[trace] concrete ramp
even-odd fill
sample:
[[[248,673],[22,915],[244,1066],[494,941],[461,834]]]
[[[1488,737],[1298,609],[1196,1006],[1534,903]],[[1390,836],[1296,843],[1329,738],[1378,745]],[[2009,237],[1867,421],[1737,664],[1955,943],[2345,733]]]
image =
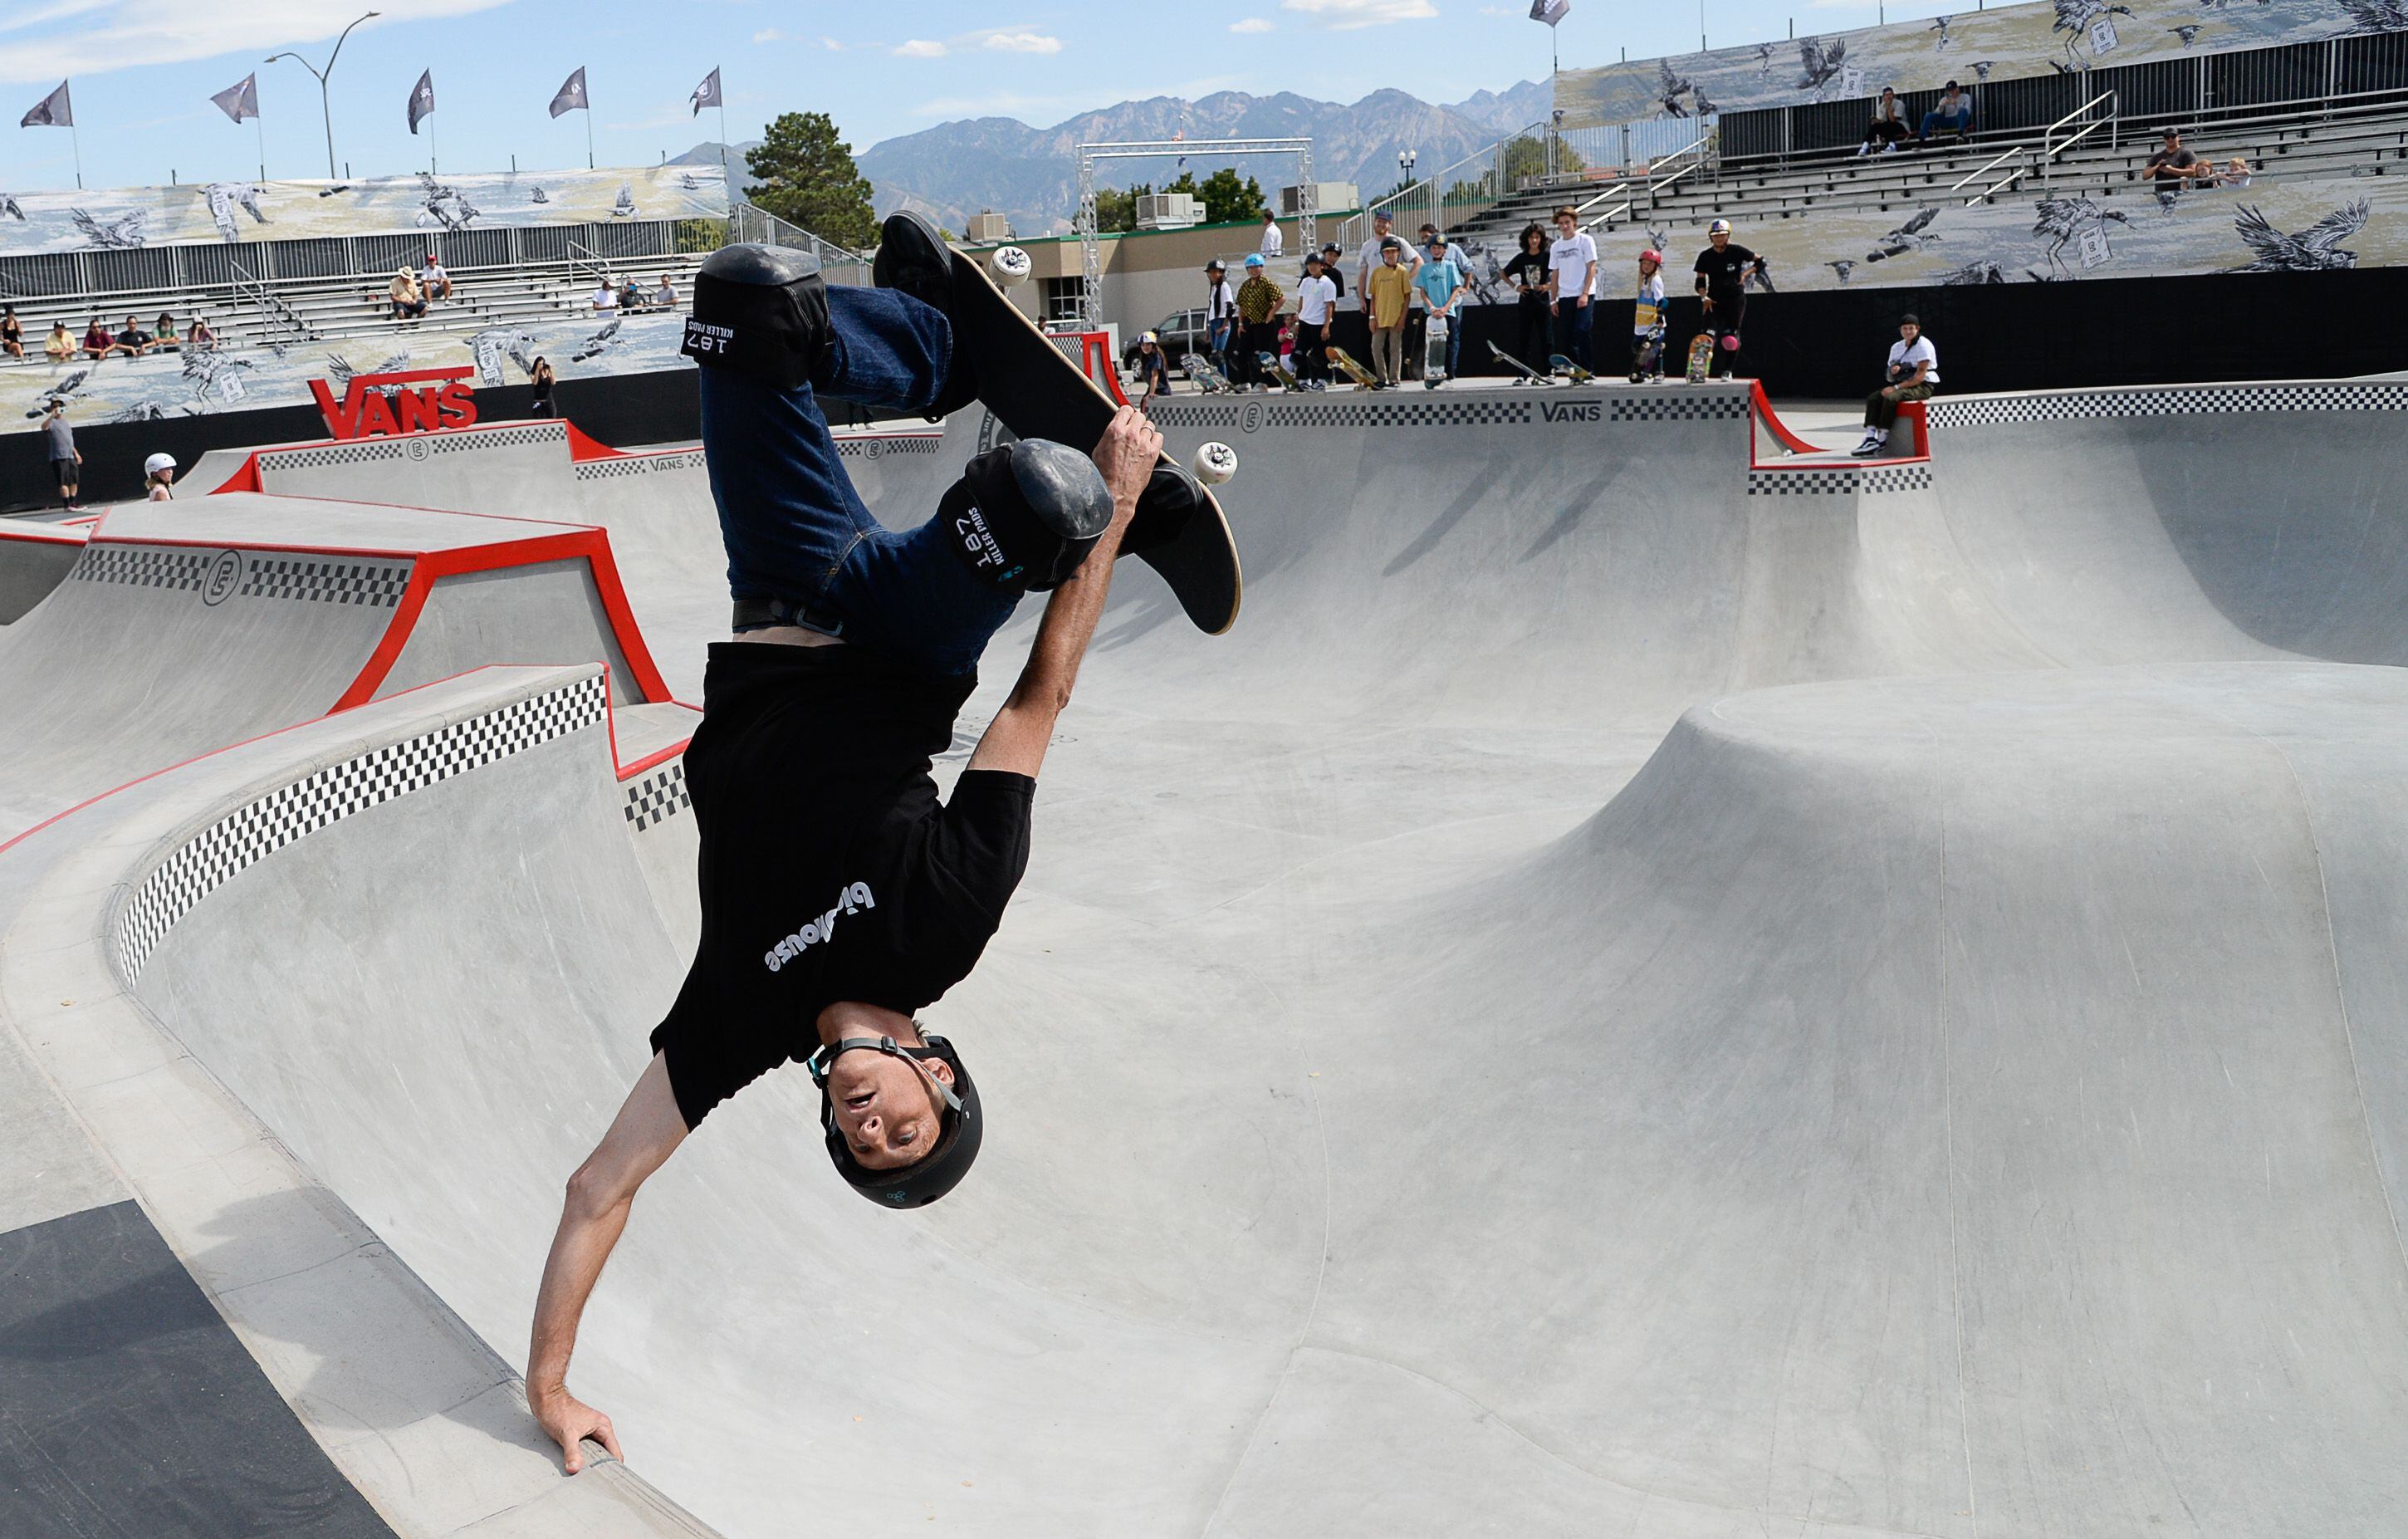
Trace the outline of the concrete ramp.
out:
[[[13,625],[49,596],[75,564],[89,535],[87,528],[12,521],[0,524],[0,625]]]
[[[50,600],[0,634],[0,717],[16,726],[0,750],[0,839],[108,787],[233,742],[498,660],[607,663],[617,699],[664,700],[667,692],[626,611],[604,537],[593,528],[242,494],[172,503],[126,505],[107,514]]]

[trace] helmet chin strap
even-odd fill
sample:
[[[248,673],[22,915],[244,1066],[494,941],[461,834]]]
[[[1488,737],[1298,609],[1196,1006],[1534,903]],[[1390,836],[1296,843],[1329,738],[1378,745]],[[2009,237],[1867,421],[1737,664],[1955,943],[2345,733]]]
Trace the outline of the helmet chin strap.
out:
[[[824,1044],[806,1060],[806,1067],[816,1086],[824,1090],[835,1061],[848,1051],[867,1050],[899,1058],[911,1066],[941,1100],[949,1111],[959,1112],[963,1104],[951,1085],[934,1075],[922,1059],[922,1054],[936,1051],[928,1048],[913,1049],[898,1043],[892,1036],[841,1038],[833,1044]]]

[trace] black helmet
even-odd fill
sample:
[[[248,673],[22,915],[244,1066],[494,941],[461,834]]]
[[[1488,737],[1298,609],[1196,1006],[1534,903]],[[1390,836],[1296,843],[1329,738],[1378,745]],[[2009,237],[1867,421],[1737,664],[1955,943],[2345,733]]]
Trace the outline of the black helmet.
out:
[[[886,1036],[845,1038],[818,1049],[806,1061],[806,1068],[822,1092],[822,1117],[826,1147],[838,1172],[853,1188],[880,1206],[901,1210],[924,1206],[948,1194],[966,1175],[978,1156],[982,1139],[982,1118],[978,1092],[955,1049],[941,1036],[923,1033],[924,1046],[906,1046]],[[936,1145],[920,1161],[887,1172],[868,1169],[857,1161],[837,1123],[827,1087],[828,1072],[838,1056],[852,1050],[868,1050],[912,1059],[940,1058],[950,1066],[955,1078],[950,1087],[932,1078],[946,1103]]]

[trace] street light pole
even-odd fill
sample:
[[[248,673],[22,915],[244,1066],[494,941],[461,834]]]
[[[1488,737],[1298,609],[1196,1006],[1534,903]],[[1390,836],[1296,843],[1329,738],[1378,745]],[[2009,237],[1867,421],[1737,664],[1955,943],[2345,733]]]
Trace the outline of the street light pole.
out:
[[[317,79],[322,91],[322,114],[323,118],[328,156],[328,178],[330,181],[337,180],[335,153],[332,137],[329,79],[343,42],[347,39],[349,32],[366,20],[380,16],[380,12],[371,10],[352,22],[342,30],[323,69],[319,68],[296,52],[285,51],[268,57],[265,62],[272,63],[288,58],[302,64]]]

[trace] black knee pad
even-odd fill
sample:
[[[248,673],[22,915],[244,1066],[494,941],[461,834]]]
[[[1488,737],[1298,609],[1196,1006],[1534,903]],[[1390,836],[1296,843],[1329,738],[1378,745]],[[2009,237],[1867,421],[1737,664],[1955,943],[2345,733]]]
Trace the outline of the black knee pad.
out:
[[[1051,440],[1028,439],[1008,443],[974,457],[941,501],[937,516],[951,533],[951,545],[975,576],[1006,592],[1050,591],[1075,573],[1112,517],[1112,496],[1089,456]]]
[[[818,261],[810,252],[750,242],[723,248],[705,260],[695,281],[693,312],[686,321],[681,352],[703,367],[733,369],[781,389],[811,381],[827,352],[830,326],[826,296]]]

